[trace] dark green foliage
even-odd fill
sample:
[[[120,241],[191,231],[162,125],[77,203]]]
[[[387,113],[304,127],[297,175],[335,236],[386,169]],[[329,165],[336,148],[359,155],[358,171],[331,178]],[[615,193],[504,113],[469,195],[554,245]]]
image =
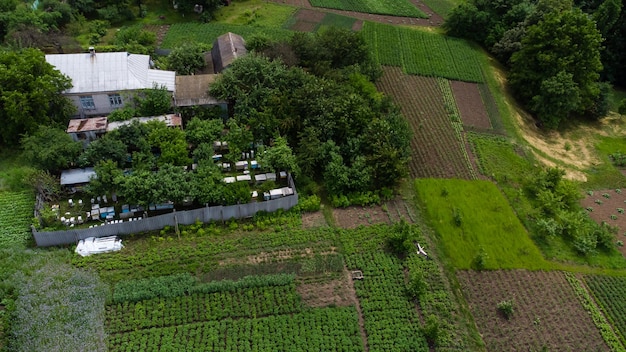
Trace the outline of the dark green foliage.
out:
[[[71,87],[71,81],[45,61],[44,55],[41,51],[34,49],[25,49],[18,51],[0,51],[0,123],[2,127],[0,131],[0,144],[17,143],[21,135],[34,133],[40,125],[65,127],[70,115],[74,110],[73,106],[69,100],[61,95],[61,92]]]
[[[583,113],[592,109],[599,96],[599,87],[597,82],[602,66],[600,59],[600,49],[601,37],[592,21],[579,9],[560,12],[547,13],[538,24],[528,28],[527,33],[522,42],[522,49],[512,55],[510,80],[511,86],[516,93],[547,127],[555,127],[573,113]],[[577,43],[576,47],[570,44]]]
[[[286,171],[298,176],[299,170],[296,158],[284,137],[277,137],[272,145],[268,148],[263,147],[259,148],[257,157],[259,164],[275,172]]]
[[[167,69],[175,71],[179,75],[191,75],[203,69],[206,65],[204,58],[204,51],[202,46],[194,43],[187,43],[172,50],[167,57]]]
[[[190,292],[191,288],[198,282],[193,276],[188,273],[183,273],[166,276],[161,276],[154,278],[131,280],[118,282],[115,286],[113,293],[113,303],[130,302],[136,302],[158,297],[167,298],[176,297]]]
[[[90,143],[79,159],[79,163],[82,167],[93,166],[102,161],[108,160],[112,160],[120,167],[124,166],[127,158],[127,147],[122,141],[106,136]]]
[[[428,342],[429,346],[434,347],[438,346],[440,340],[442,336],[442,331],[439,320],[434,314],[429,315],[423,328],[422,327],[422,332]]]
[[[387,246],[391,251],[397,255],[406,255],[407,253],[415,248],[414,242],[419,234],[419,230],[415,227],[412,226],[403,219],[399,222],[394,224],[386,239]]]
[[[609,157],[615,166],[622,167],[626,166],[626,154],[622,154],[621,152],[616,152],[611,154],[610,153]]]
[[[147,139],[151,147],[158,149],[158,156],[157,161],[158,165],[172,164],[178,166],[184,166],[190,164],[191,160],[188,156],[187,143],[185,134],[181,129],[167,127],[165,123],[156,121],[152,121],[148,123],[149,129]]]
[[[64,130],[45,126],[41,126],[31,135],[27,135],[22,138],[21,146],[24,151],[24,157],[36,166],[54,173],[70,167],[76,161],[82,150],[82,145],[78,142],[74,142],[68,134]]]
[[[321,200],[317,195],[305,196],[300,195],[299,197],[299,201],[297,207],[298,210],[304,212],[312,212],[319,211],[321,206]]]
[[[420,299],[421,295],[425,293],[428,289],[428,285],[425,279],[425,276],[423,271],[416,267],[409,272],[409,281],[407,287],[407,292],[409,296],[415,299]]]
[[[140,54],[151,54],[155,48],[156,42],[156,34],[148,31],[142,30],[140,26],[134,26],[132,27],[124,27],[116,32],[114,42],[121,50],[125,50],[129,52]],[[143,115],[147,117],[152,115]]]
[[[153,88],[143,90],[138,97],[136,97],[138,108],[138,116],[155,116],[167,113],[171,111],[172,97],[166,86],[158,86],[155,84]]]
[[[94,196],[99,196],[99,195],[116,193],[122,181],[123,173],[122,171],[115,162],[109,159],[109,160],[99,162],[95,165],[94,170],[97,176],[90,181],[86,189],[88,193]]]
[[[626,99],[624,99],[620,101],[620,104],[618,108],[618,112],[623,115],[626,115]]]
[[[485,250],[481,247],[478,252],[475,256],[472,262],[472,268],[476,270],[483,270],[485,269],[488,256]]]
[[[185,127],[185,132],[187,141],[192,144],[197,146],[203,143],[207,143],[212,145],[213,142],[218,140],[221,135],[224,128],[224,125],[222,121],[218,119],[203,120],[197,117],[194,117],[189,121]]]
[[[127,107],[122,108],[112,111],[107,117],[108,121],[110,122],[121,121],[125,121],[129,120],[134,117],[138,116],[138,111],[135,109],[131,107],[127,106]]]

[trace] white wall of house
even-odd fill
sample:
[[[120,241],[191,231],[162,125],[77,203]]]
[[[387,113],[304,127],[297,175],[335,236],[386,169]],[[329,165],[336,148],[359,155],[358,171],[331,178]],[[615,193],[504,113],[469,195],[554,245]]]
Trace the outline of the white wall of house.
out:
[[[77,111],[75,117],[104,116],[119,108],[123,107],[124,104],[130,100],[129,94],[112,92],[110,93],[91,93],[93,94],[86,93],[78,95],[70,95],[69,97],[73,103],[77,107]],[[119,95],[119,99],[115,99],[111,100],[110,97],[117,94]],[[90,101],[87,97],[92,97],[93,105],[86,103]],[[121,100],[121,105],[115,104]],[[85,97],[87,99],[81,99],[81,97]]]

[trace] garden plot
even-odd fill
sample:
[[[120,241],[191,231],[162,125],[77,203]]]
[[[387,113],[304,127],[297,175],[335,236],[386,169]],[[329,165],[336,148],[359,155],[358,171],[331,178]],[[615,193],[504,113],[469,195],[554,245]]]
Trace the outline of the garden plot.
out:
[[[544,349],[550,351],[610,351],[589,315],[583,308],[562,272],[549,272],[518,270],[511,271],[460,271],[456,274],[488,351],[540,351]],[[512,301],[513,312],[508,319],[498,305],[505,301]]]
[[[354,207],[342,208],[337,208],[333,209],[333,216],[338,227],[345,228],[355,228],[362,225],[365,226],[382,223],[389,223],[389,218],[386,212],[382,208],[381,206],[372,206],[366,207],[352,206]]]
[[[377,84],[377,88],[393,99],[395,103],[399,105],[402,113],[410,124],[414,136],[411,141],[412,157],[409,163],[409,169],[411,177],[429,177],[473,179],[475,174],[463,140],[463,136],[456,131],[446,110],[442,93],[436,78],[407,75],[398,67],[384,67],[383,75]]]
[[[492,128],[487,111],[483,103],[479,89],[478,84],[458,81],[450,81],[450,85],[452,89],[457,106],[464,126],[469,126],[481,129],[490,129]]]
[[[616,237],[616,241],[626,241],[626,211],[626,194],[620,189],[604,189],[606,190],[589,191],[585,194],[585,198],[581,201],[581,205],[586,209],[592,219],[599,223],[605,222],[610,225],[618,227],[618,233]],[[626,247],[618,244],[617,249],[626,256]]]

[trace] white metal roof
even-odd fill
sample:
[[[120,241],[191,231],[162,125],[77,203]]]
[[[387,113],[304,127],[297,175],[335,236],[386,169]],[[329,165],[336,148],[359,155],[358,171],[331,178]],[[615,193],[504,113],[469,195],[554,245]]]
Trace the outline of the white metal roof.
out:
[[[65,92],[69,94],[108,92],[152,88],[154,83],[167,86],[169,91],[175,91],[175,72],[150,69],[150,59],[149,55],[132,54],[125,52],[115,52],[111,53],[97,53],[93,55],[89,53],[67,54],[52,54],[46,55],[46,61],[71,79],[74,86]]]
[[[89,182],[90,178],[96,176],[94,168],[85,168],[83,169],[74,169],[66,170],[62,171],[61,176],[60,185],[69,185],[85,183]]]

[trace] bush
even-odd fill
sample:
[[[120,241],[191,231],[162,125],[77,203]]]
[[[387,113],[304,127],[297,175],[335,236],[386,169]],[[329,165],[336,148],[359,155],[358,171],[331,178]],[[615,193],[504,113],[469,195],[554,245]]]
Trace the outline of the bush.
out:
[[[624,115],[626,115],[626,99],[622,99],[618,108],[618,110],[619,114]]]
[[[312,212],[320,210],[321,204],[321,199],[316,195],[311,195],[313,196],[304,197],[300,197],[299,200],[297,208],[299,211],[306,212]]]
[[[473,261],[472,266],[475,270],[484,270],[486,266],[486,262],[488,258],[488,256],[484,248],[480,248]]]
[[[401,221],[395,224],[386,239],[387,248],[391,251],[397,255],[405,255],[415,247],[413,243],[417,238],[419,234],[417,228],[408,224],[403,218]]]
[[[125,121],[129,120],[134,117],[137,116],[137,111],[134,109],[130,107],[123,107],[125,108],[118,109],[111,112],[107,117],[109,122],[120,121]]]
[[[428,287],[423,271],[419,268],[415,267],[410,270],[409,275],[409,281],[407,287],[407,292],[410,297],[419,300],[420,296],[425,293]]]
[[[497,310],[508,320],[513,315],[514,311],[514,305],[512,300],[504,300],[497,304]]]
[[[429,315],[423,328],[422,332],[428,343],[430,347],[435,347],[438,345],[441,335],[441,329],[439,324],[439,320],[434,314]]]

